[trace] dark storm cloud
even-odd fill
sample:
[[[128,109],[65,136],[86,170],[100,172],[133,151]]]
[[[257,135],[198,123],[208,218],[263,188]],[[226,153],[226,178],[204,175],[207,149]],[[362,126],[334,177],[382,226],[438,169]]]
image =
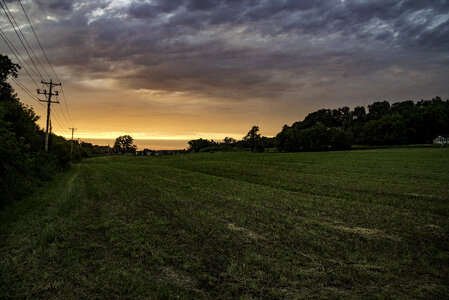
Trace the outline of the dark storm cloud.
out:
[[[159,2],[154,4],[145,2],[133,2],[129,7],[129,15],[135,18],[151,18],[155,17],[161,13],[169,13],[173,11],[180,6],[179,1],[165,1]]]
[[[42,8],[49,10],[58,11],[58,10],[67,11],[67,12],[72,10],[72,6],[73,2],[72,0],[36,0],[37,5]]]
[[[55,18],[40,24],[53,37],[52,55],[59,65],[64,65],[78,75],[99,78],[117,78],[127,87],[164,90],[197,92],[204,95],[242,100],[248,97],[283,97],[284,93],[304,93],[307,88],[312,95],[318,89],[335,93],[346,90],[345,81],[354,77],[367,87],[386,73],[401,69],[403,75],[415,72],[429,73],[428,80],[432,81],[432,73],[448,77],[449,24],[448,15],[449,1],[408,1],[386,0],[364,1],[346,0],[300,1],[294,0],[276,1],[230,0],[202,1],[198,0],[167,0],[137,1],[121,4],[109,1],[38,1],[34,4],[37,18],[42,12]]]

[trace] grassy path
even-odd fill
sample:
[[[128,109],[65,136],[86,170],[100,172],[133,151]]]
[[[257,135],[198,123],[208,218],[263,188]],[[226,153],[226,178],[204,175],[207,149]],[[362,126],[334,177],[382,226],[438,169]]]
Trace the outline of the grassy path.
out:
[[[308,298],[313,297],[348,298],[373,297],[447,297],[449,290],[449,152],[441,149],[384,149],[346,152],[279,154],[222,153],[158,157],[103,157],[85,160],[56,180],[45,185],[34,196],[0,210],[0,298],[62,298],[66,299],[127,298]]]

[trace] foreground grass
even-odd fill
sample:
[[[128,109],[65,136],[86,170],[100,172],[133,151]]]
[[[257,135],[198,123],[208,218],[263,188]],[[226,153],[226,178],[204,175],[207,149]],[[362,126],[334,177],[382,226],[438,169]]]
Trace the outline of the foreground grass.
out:
[[[34,196],[5,208],[0,213],[0,298],[192,298],[306,298],[315,297],[346,298],[376,297],[389,298],[446,298],[449,292],[449,152],[444,149],[381,149],[377,150],[319,153],[273,154],[222,153],[157,157],[103,157],[86,160],[41,189]]]

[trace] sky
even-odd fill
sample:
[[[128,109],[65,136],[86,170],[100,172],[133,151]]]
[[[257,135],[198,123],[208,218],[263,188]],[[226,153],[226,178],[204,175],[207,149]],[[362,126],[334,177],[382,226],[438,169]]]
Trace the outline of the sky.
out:
[[[383,100],[392,101],[430,99],[438,95],[444,98],[449,97],[449,1],[417,0],[303,0],[256,1],[252,0],[136,0],[95,1],[46,0],[21,0],[51,63],[63,84],[66,103],[54,104],[54,132],[69,137],[69,127],[76,127],[75,135],[79,138],[111,139],[127,133],[136,139],[185,140],[203,137],[219,140],[229,135],[240,140],[253,125],[258,125],[262,135],[273,136],[285,125],[301,120],[309,113],[321,108],[353,107]],[[39,58],[45,63],[17,0],[5,0]],[[1,10],[0,27],[20,51],[19,41]],[[45,109],[17,88],[21,100],[32,106],[41,117],[42,127],[46,114]],[[36,88],[22,69],[19,80],[33,92]],[[0,51],[14,59],[4,42],[0,39]]]

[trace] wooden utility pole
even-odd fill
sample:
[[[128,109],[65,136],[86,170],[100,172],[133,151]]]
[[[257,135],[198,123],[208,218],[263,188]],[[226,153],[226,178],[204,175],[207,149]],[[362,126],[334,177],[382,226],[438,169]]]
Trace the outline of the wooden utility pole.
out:
[[[47,104],[47,118],[46,125],[45,146],[45,151],[48,152],[49,131],[50,122],[51,104],[52,103],[59,103],[59,101],[51,101],[52,96],[56,96],[59,94],[57,90],[54,94],[52,91],[54,86],[61,86],[61,83],[53,83],[51,79],[50,82],[41,81],[41,83],[49,86],[49,90],[50,91],[37,89],[37,93],[38,95],[42,94],[47,96],[47,100],[39,100],[39,101],[48,103]]]
[[[77,129],[75,128],[68,128],[71,129],[72,134],[71,143],[71,157],[72,159],[73,145],[73,139],[74,131]]]

